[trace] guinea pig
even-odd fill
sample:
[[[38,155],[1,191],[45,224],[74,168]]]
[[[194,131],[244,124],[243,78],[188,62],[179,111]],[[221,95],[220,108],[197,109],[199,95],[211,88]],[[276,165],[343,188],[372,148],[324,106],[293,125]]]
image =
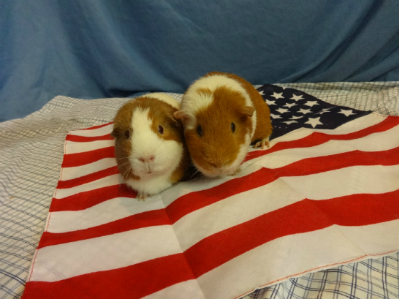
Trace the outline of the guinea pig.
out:
[[[115,138],[115,155],[119,171],[125,183],[138,192],[137,200],[144,200],[148,196],[154,195],[170,187],[175,183],[183,179],[189,174],[190,157],[184,139],[183,127],[181,121],[174,118],[174,112],[178,111],[180,105],[178,101],[164,93],[150,93],[129,101],[120,108],[115,117],[111,135]]]
[[[197,169],[206,176],[211,177],[233,175],[239,171],[239,167],[247,154],[251,142],[255,148],[269,146],[269,138],[272,132],[272,127],[270,117],[270,109],[256,89],[247,81],[237,75],[217,72],[211,72],[194,82],[188,89],[183,96],[180,108],[174,115],[176,119],[182,119],[186,143],[191,156],[192,161]]]

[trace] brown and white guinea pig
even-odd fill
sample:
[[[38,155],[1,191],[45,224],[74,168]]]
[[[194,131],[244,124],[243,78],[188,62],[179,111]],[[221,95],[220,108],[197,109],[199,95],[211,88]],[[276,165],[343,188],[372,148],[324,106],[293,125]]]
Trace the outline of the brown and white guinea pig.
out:
[[[180,121],[174,118],[174,112],[178,111],[180,105],[178,101],[164,93],[151,93],[139,97],[123,105],[117,113],[114,122],[112,135],[115,139],[115,154],[118,168],[125,183],[138,192],[138,200],[144,199],[148,196],[156,194],[168,188],[173,184],[185,178],[190,162],[189,154],[184,141],[183,127]]]
[[[239,167],[247,154],[251,142],[255,148],[269,146],[269,138],[272,132],[269,108],[259,93],[250,83],[236,75],[216,72],[211,72],[194,82],[183,95],[180,110],[174,114],[176,118],[183,121],[186,143],[193,162],[197,169],[206,176],[210,177],[232,175],[240,171]]]

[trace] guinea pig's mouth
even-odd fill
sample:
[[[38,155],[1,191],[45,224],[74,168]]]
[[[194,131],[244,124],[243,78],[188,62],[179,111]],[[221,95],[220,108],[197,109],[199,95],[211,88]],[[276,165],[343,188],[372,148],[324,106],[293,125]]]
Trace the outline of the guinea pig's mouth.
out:
[[[135,175],[142,176],[152,176],[160,172],[151,167],[136,167],[133,172]]]
[[[154,172],[148,172],[143,175],[143,176],[148,178],[158,176],[158,173]]]
[[[162,175],[168,173],[169,169],[167,168],[153,165],[153,166],[140,167],[136,169],[137,175],[142,176],[149,177]]]
[[[142,173],[142,175],[150,176],[155,175],[161,172],[159,171],[158,171],[151,169],[150,170],[146,169],[148,170],[143,170]]]
[[[234,174],[237,168],[238,167],[232,167],[232,165],[228,165],[220,167],[216,165],[211,163],[207,163],[206,168],[199,166],[201,165],[196,165],[199,171],[200,170],[205,176],[210,177],[222,177]]]

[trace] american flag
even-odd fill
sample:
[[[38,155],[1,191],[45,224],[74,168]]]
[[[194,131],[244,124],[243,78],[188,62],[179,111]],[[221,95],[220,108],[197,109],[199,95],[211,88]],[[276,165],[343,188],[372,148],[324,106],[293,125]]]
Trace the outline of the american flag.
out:
[[[110,135],[112,123],[68,133],[65,144],[65,153],[59,182],[54,194],[45,229],[33,259],[23,299],[38,298],[84,298],[211,299],[237,298],[260,287],[271,285],[304,273],[382,255],[399,250],[399,117],[388,116],[331,105],[300,91],[271,85],[264,85],[258,89],[270,107],[274,131],[269,150],[251,150],[237,175],[214,179],[202,178],[180,183],[142,203],[135,199],[136,194],[121,183],[114,155],[114,142]]]

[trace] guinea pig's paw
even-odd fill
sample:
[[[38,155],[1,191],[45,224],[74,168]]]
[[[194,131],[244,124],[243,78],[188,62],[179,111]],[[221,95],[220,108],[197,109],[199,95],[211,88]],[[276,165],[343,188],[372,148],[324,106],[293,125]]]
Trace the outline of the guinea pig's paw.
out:
[[[147,199],[148,194],[144,192],[140,191],[139,191],[136,198],[139,200],[137,201],[145,201],[146,197]]]
[[[257,148],[265,149],[265,147],[269,148],[270,146],[268,138],[264,139],[261,139],[263,140],[257,142],[257,143],[252,147]]]
[[[235,171],[230,174],[229,175],[229,176],[233,176],[240,172],[241,170],[241,169],[239,166]]]

